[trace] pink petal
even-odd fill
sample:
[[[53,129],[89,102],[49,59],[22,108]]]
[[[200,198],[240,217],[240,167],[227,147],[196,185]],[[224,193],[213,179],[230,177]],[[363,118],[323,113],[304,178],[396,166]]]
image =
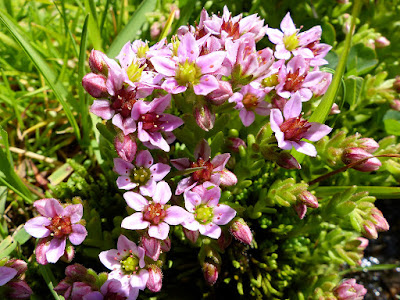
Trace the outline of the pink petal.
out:
[[[134,230],[138,230],[147,228],[150,224],[148,221],[144,221],[143,218],[143,214],[142,212],[138,212],[131,215],[122,220],[121,226],[122,228]]]
[[[159,181],[163,179],[170,171],[171,167],[165,164],[161,163],[159,163],[152,165],[150,169],[151,173],[151,177],[156,181]]]
[[[165,57],[159,56],[155,56],[151,58],[150,57],[150,61],[154,67],[155,70],[160,73],[164,75],[172,77],[175,76],[176,70],[176,64],[172,59]]]
[[[119,176],[117,179],[116,184],[117,182],[117,186],[119,189],[130,190],[131,190],[138,186],[137,185],[136,183],[131,182],[130,178],[127,176]]]
[[[99,254],[99,258],[105,267],[111,270],[113,270],[117,268],[120,268],[119,256],[117,256],[118,250],[114,249],[112,249],[107,251],[103,251]]]
[[[18,272],[18,271],[13,268],[3,266],[1,267],[0,268],[0,286],[2,286],[4,285],[12,279],[13,279]]]
[[[283,122],[283,117],[281,111],[278,109],[272,109],[270,113],[270,123],[271,129],[275,132],[281,132],[280,127]]]
[[[171,96],[172,95],[168,94],[167,95],[157,98],[150,102],[150,112],[156,113],[158,114],[162,114],[166,108],[170,105],[171,100]]]
[[[239,113],[239,116],[244,126],[248,127],[249,126],[253,123],[255,119],[255,115],[253,111],[249,111],[245,109],[241,109]]]
[[[211,154],[211,149],[207,141],[203,139],[196,147],[194,151],[194,156],[196,160],[200,157],[205,160],[207,160],[210,158]]]
[[[215,51],[215,52],[208,53],[210,54],[200,56],[196,61],[196,63],[201,69],[202,74],[207,74],[212,73],[219,69],[221,66],[226,56],[226,52],[224,51]]]
[[[140,193],[144,196],[152,197],[152,196],[154,193],[156,188],[156,184],[155,180],[151,179],[145,184],[147,185],[141,186],[139,187]]]
[[[176,80],[177,79],[170,77],[172,78],[167,78],[163,83],[161,87],[163,89],[169,93],[174,94],[184,93],[183,92],[188,88],[185,86],[180,86]]]
[[[160,132],[152,132],[154,133],[149,133],[149,142],[154,146],[166,152],[168,152],[170,151],[170,147],[166,141],[163,137]]]
[[[285,105],[283,112],[283,114],[286,120],[290,119],[291,118],[295,118],[299,116],[301,112],[302,108],[302,104],[300,95],[297,93],[295,93],[291,98]]]
[[[290,59],[291,55],[291,52],[286,49],[284,45],[285,44],[278,44],[276,47],[276,49],[274,55],[277,59],[282,59],[286,60]]]
[[[130,286],[135,290],[136,288],[142,290],[144,290],[149,277],[149,273],[147,270],[143,269],[141,270],[140,270],[139,274],[133,275],[131,275]],[[136,299],[135,297],[134,299]]]
[[[117,250],[122,253],[122,252],[126,252],[125,254],[131,250],[132,250],[132,253],[137,254],[138,254],[138,248],[135,243],[129,240],[126,236],[122,235],[120,235],[117,242]]]
[[[148,200],[141,195],[137,193],[133,192],[127,192],[123,194],[123,196],[127,203],[129,207],[130,207],[137,211],[141,211],[143,210],[145,206],[149,204]]]
[[[177,170],[183,170],[189,168],[191,164],[189,159],[187,158],[179,158],[177,159],[171,159],[170,162]]]
[[[139,166],[146,168],[150,168],[150,167],[153,163],[153,159],[149,151],[147,150],[144,150],[140,151],[136,158],[136,165]]]
[[[65,207],[63,214],[63,216],[69,216],[70,218],[71,223],[74,224],[81,220],[83,215],[83,208],[82,204],[76,204],[74,205],[69,205]]]
[[[300,141],[297,143],[293,143],[294,146],[297,151],[313,157],[315,157],[317,154],[316,147],[311,144],[304,141]]]
[[[236,184],[237,182],[237,178],[235,174],[230,171],[226,169],[223,170],[219,172],[220,176],[221,185],[226,186],[231,186]]]
[[[150,227],[148,231],[149,236],[155,238],[162,240],[166,239],[168,237],[169,229],[170,228],[168,224],[164,222],[162,222],[157,225],[150,225]]]
[[[236,215],[236,211],[228,205],[220,204],[216,206],[215,205],[213,212],[214,213],[213,222],[214,223],[218,225],[224,225],[231,221],[235,216]]]
[[[168,184],[164,181],[160,181],[157,185],[153,197],[154,202],[158,203],[163,204],[167,203],[170,199],[172,195],[171,189],[170,188]]]
[[[192,215],[181,207],[177,206],[170,206],[166,211],[166,216],[164,219],[165,222],[171,225],[177,225],[182,223],[185,221],[190,219]]]
[[[182,62],[188,58],[189,62],[194,62],[199,56],[199,49],[196,43],[196,40],[193,35],[189,32],[182,37],[178,49],[178,57],[184,60]]]
[[[221,171],[225,168],[226,163],[228,162],[230,158],[230,154],[229,153],[225,153],[215,156],[211,161],[211,162],[214,168],[213,169],[214,172]]]
[[[220,237],[221,233],[221,228],[218,226],[212,223],[210,223],[206,225],[200,225],[199,228],[199,232],[203,235],[207,236],[211,238],[217,239]]]
[[[283,43],[283,34],[280,30],[272,28],[267,28],[266,33],[267,34],[270,41],[274,44],[279,44]]]
[[[124,160],[120,158],[114,158],[114,166],[113,171],[120,175],[130,176],[130,172],[134,167],[131,163]]]
[[[139,121],[140,116],[149,112],[151,108],[149,104],[147,102],[140,100],[136,102],[135,102],[132,108],[131,115],[131,116],[134,120]]]
[[[330,133],[333,130],[329,126],[322,124],[314,122],[310,122],[311,126],[308,130],[303,137],[311,141],[317,141],[319,140]]]
[[[112,124],[122,130],[124,135],[127,135],[136,131],[136,123],[134,119],[130,118],[123,118],[118,112],[112,119]]]
[[[28,220],[24,226],[25,230],[32,236],[36,238],[42,238],[46,237],[50,235],[50,230],[45,227],[51,224],[51,221],[47,218],[45,217],[39,216],[32,219]]]
[[[206,95],[217,89],[219,87],[218,80],[212,75],[202,75],[200,79],[200,83],[193,86],[196,95]]]
[[[160,119],[161,123],[162,121],[162,127],[161,125],[162,130],[168,132],[172,131],[180,126],[184,123],[182,119],[176,116],[174,116],[170,114],[163,114]]]
[[[187,177],[187,178],[182,179],[178,184],[177,188],[175,192],[175,195],[179,195],[186,191],[186,190],[190,189],[196,185],[198,183],[194,181],[191,177]]]
[[[85,227],[83,225],[79,224],[73,224],[72,227],[72,232],[69,236],[69,238],[70,242],[74,245],[78,245],[82,243],[86,237],[87,235],[87,231]]]
[[[295,33],[296,33],[297,30],[290,15],[290,12],[288,12],[283,19],[280,25],[281,30],[283,31],[286,36],[289,36]]]
[[[148,132],[144,130],[143,129],[143,124],[144,123],[140,122],[138,124],[138,139],[144,143],[145,142],[149,142],[150,138],[150,136]]]
[[[46,258],[49,263],[56,263],[63,254],[64,254],[66,245],[66,240],[64,237],[63,239],[53,238],[50,243],[48,250],[46,253]]]
[[[105,120],[108,120],[112,118],[115,112],[115,110],[111,109],[110,102],[107,100],[94,100],[93,103],[90,108],[90,112],[100,117]]]
[[[200,205],[202,202],[202,200],[199,194],[190,191],[186,191],[184,194],[185,203],[185,207],[187,211],[192,212],[194,212],[196,206]]]
[[[44,207],[46,217],[50,217],[52,218],[56,216],[62,216],[64,211],[64,209],[58,200],[54,199],[48,199]]]

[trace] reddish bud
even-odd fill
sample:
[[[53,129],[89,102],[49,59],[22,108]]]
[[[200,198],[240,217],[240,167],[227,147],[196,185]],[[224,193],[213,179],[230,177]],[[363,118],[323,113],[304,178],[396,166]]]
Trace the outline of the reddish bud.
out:
[[[76,281],[83,281],[87,273],[87,269],[84,266],[77,263],[73,265],[71,265],[66,267],[65,271],[65,275],[70,278],[73,278],[75,282]]]
[[[358,147],[368,152],[368,153],[372,153],[376,151],[379,147],[379,145],[374,139],[370,138],[362,138],[357,141],[358,145]]]
[[[196,231],[191,231],[185,228],[183,228],[183,231],[187,239],[189,239],[192,243],[196,243],[197,240],[199,236],[199,232],[198,230]]]
[[[46,256],[46,254],[49,248],[50,244],[50,238],[42,238],[44,239],[40,239],[36,247],[35,251],[36,259],[39,264],[46,265],[48,262]]]
[[[297,161],[290,153],[284,152],[280,152],[277,157],[276,162],[280,167],[287,169],[301,169],[301,166]]]
[[[193,112],[195,120],[199,127],[206,131],[208,131],[212,129],[214,125],[215,121],[215,115],[210,109],[207,105],[198,105],[194,107],[194,111]]]
[[[375,46],[378,48],[384,48],[390,45],[390,42],[386,37],[382,36],[376,39],[375,40]]]
[[[20,276],[21,275],[26,272],[27,268],[27,264],[25,261],[18,259],[11,259],[5,263],[7,264],[3,265],[14,269],[17,271],[16,277]]]
[[[370,221],[366,221],[363,226],[362,232],[365,237],[369,239],[376,239],[378,236],[377,230],[376,229],[375,224],[374,224]]]
[[[33,292],[29,286],[25,281],[19,280],[17,281],[13,281],[8,283],[7,286],[9,289],[7,292],[7,298],[10,299],[26,299],[30,298],[30,297]]]
[[[304,191],[298,195],[298,198],[302,203],[308,207],[313,208],[318,208],[319,205],[318,202],[317,198],[311,192],[307,191]]]
[[[82,85],[84,88],[92,97],[97,98],[107,97],[108,95],[106,83],[107,79],[103,75],[99,74],[92,73],[88,73],[83,77],[82,81]]]
[[[75,253],[75,251],[73,246],[69,244],[70,245],[67,245],[63,256],[60,258],[65,262],[69,263],[73,260]]]
[[[84,298],[84,296],[85,296],[92,292],[92,290],[91,286],[84,282],[75,282],[72,284],[71,299],[72,300],[80,300]]]
[[[232,235],[238,240],[244,243],[245,244],[250,245],[253,239],[253,236],[249,227],[245,221],[241,218],[237,218],[232,224],[229,229]]]
[[[359,240],[361,242],[359,246],[357,247],[361,250],[365,250],[367,247],[369,243],[369,240],[367,239],[362,237],[358,237],[357,240]]]
[[[209,284],[211,286],[215,284],[218,278],[218,268],[214,264],[205,262],[203,266],[203,274],[205,279],[208,285]]]
[[[343,281],[333,290],[334,295],[336,296],[338,300],[362,300],[367,292],[363,285],[357,284],[355,279],[347,279]]]
[[[161,251],[164,252],[169,252],[171,248],[171,241],[169,237],[165,238],[167,239],[161,241]]]
[[[147,236],[143,235],[141,238],[140,243],[141,241],[141,245],[145,250],[145,255],[149,257],[155,261],[157,261],[161,252],[161,245],[160,240]]]
[[[381,165],[381,162],[376,158],[366,151],[360,148],[348,148],[343,151],[342,157],[342,161],[347,165],[369,157],[371,157],[363,162],[352,167],[353,168],[359,171],[364,172],[370,172],[378,170]]]
[[[106,55],[100,51],[92,49],[89,59],[89,66],[92,72],[97,74],[100,73],[106,76],[107,76],[108,71],[108,67],[106,61],[105,62]]]
[[[149,273],[149,277],[147,281],[146,286],[150,291],[154,292],[158,292],[161,290],[162,286],[162,279],[163,277],[161,269],[155,265],[150,265],[150,268],[148,269]]]
[[[220,105],[222,104],[233,95],[231,84],[227,81],[219,81],[219,87],[215,90],[207,95],[206,97],[212,104],[216,105]]]
[[[131,162],[134,160],[137,150],[137,145],[134,137],[130,135],[124,135],[120,132],[116,137],[114,141],[114,145],[116,150],[119,157],[126,161]]]
[[[245,148],[247,147],[245,142],[241,139],[236,137],[229,137],[227,143],[229,149],[234,152],[239,152],[239,147],[242,146]]]
[[[306,205],[301,203],[298,203],[293,206],[300,219],[303,219],[306,214],[307,210],[307,206]]]
[[[335,103],[334,102],[332,106],[329,114],[332,115],[339,114],[341,112],[338,105]]]
[[[373,222],[375,223],[376,230],[379,231],[388,231],[390,227],[387,221],[384,217],[382,213],[379,209],[375,208],[374,208],[372,209],[371,210],[371,217],[373,218]]]

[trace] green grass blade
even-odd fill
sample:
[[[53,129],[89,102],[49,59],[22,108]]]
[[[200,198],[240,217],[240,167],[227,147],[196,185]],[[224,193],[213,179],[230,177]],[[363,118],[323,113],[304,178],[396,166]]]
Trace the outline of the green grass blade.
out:
[[[88,28],[90,33],[89,37],[93,45],[96,50],[102,51],[102,38],[100,34],[100,30],[98,25],[96,9],[93,0],[85,0],[85,8],[87,13],[90,13]]]
[[[350,51],[352,36],[355,26],[355,20],[356,20],[362,4],[361,0],[355,0],[352,12],[352,20],[350,28],[351,28],[347,34],[345,39],[344,48],[339,60],[339,62],[334,75],[331,83],[326,93],[322,98],[320,103],[311,116],[308,122],[313,122],[324,123],[327,118],[336,97],[345,69],[349,52]],[[305,155],[294,150],[292,150],[292,154],[297,160],[300,164],[303,160]]]
[[[350,268],[346,270],[339,272],[339,275],[342,276],[351,273],[373,271],[392,270],[400,267],[400,264],[380,264],[378,265],[373,265],[368,267],[364,267]]]
[[[39,269],[51,293],[55,300],[60,300],[65,298],[59,296],[54,290],[55,285],[57,282],[49,266],[50,265],[39,265]]]
[[[53,71],[48,65],[42,57],[35,49],[31,44],[20,32],[18,28],[18,25],[13,22],[10,18],[4,11],[0,10],[0,19],[4,24],[32,61],[43,76],[53,91],[56,97],[61,104],[79,142],[81,138],[80,131],[76,120],[68,104],[65,99],[69,98],[69,93],[61,83],[62,82],[57,81],[57,77]]]
[[[107,52],[108,57],[114,57],[118,54],[125,43],[137,37],[137,33],[146,21],[145,14],[154,10],[155,9],[157,0],[144,0],[136,10],[130,19],[128,23],[121,31],[114,40]]]
[[[357,192],[368,191],[371,196],[375,196],[379,199],[400,199],[400,187],[393,187],[373,186],[357,186],[356,189]],[[330,196],[338,192],[341,192],[347,189],[351,188],[351,186],[320,186],[315,189],[318,196],[322,197],[326,196]]]

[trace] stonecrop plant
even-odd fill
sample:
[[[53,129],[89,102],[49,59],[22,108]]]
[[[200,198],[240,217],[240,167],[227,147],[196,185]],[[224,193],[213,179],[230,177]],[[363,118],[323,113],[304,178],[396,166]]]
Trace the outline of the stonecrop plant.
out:
[[[226,5],[220,13],[212,13],[203,8],[197,22],[179,27],[167,37],[173,19],[180,10],[173,6],[162,34],[155,26],[151,27],[154,42],[139,39],[126,42],[116,55],[108,55],[100,49],[91,50],[88,62],[91,71],[82,77],[82,87],[94,100],[90,106],[79,112],[81,119],[98,125],[84,129],[95,138],[85,145],[97,163],[76,157],[67,161],[67,174],[42,197],[33,202],[33,217],[25,222],[23,229],[36,240],[34,253],[27,262],[37,271],[27,271],[27,263],[18,257],[0,260],[0,295],[14,299],[26,299],[36,292],[27,285],[24,274],[42,273],[55,299],[66,299],[190,299],[231,297],[235,299],[327,299],[349,300],[363,299],[368,290],[350,274],[362,265],[363,253],[370,239],[377,239],[379,232],[390,230],[383,213],[375,206],[376,194],[369,194],[368,185],[394,186],[399,178],[398,160],[400,147],[391,136],[375,141],[373,131],[346,129],[346,107],[341,96],[361,88],[355,75],[350,75],[341,83],[347,57],[353,55],[350,45],[360,4],[357,0],[346,31],[346,41],[339,47],[322,42],[322,25],[310,26],[308,30],[293,21],[291,13],[287,12],[277,29],[272,27],[257,14],[233,14]],[[334,71],[332,46],[337,47],[341,57]],[[357,107],[350,103],[352,114]],[[71,173],[67,182],[61,182]]]

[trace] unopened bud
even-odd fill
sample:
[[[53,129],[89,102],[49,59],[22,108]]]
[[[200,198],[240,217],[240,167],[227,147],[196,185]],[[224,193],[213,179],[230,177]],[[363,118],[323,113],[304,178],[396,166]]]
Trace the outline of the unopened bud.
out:
[[[374,209],[371,209],[371,216],[373,219],[374,224],[375,222],[375,227],[377,231],[388,231],[390,227],[387,221],[380,210],[376,208],[372,208]]]
[[[341,112],[338,105],[335,103],[334,102],[332,106],[329,114],[332,115],[339,114]]]
[[[333,290],[334,295],[336,296],[338,300],[359,300],[363,299],[363,297],[367,292],[363,285],[357,284],[355,279],[347,279],[343,281]]]
[[[161,251],[164,252],[169,252],[171,248],[171,241],[169,237],[165,238],[167,239],[161,241]]]
[[[157,261],[161,252],[161,245],[160,240],[147,236],[143,235],[141,238],[140,243],[141,241],[141,245],[145,250],[145,255],[149,257],[155,261]]]
[[[366,221],[363,226],[362,232],[365,237],[369,239],[376,239],[378,236],[377,230],[376,229],[375,224],[374,224],[370,221]]]
[[[108,68],[107,64],[105,60],[106,55],[100,51],[92,49],[89,59],[89,66],[92,72],[98,74],[102,74],[106,76],[108,72]]]
[[[74,300],[83,299],[84,297],[85,296],[92,292],[92,289],[90,285],[84,282],[75,282],[72,284],[71,299]]]
[[[375,40],[375,46],[378,48],[382,48],[386,47],[390,45],[390,42],[386,37],[382,36],[376,39]]]
[[[67,245],[63,256],[60,258],[65,262],[70,263],[73,259],[75,255],[75,250],[73,246],[69,244],[70,245]]]
[[[376,151],[379,147],[379,145],[374,139],[370,138],[362,138],[357,141],[358,145],[358,147],[368,152],[368,153],[372,153]]]
[[[185,228],[183,228],[183,231],[187,239],[188,238],[192,243],[196,243],[197,240],[199,236],[199,232],[198,230],[194,231],[191,231]]]
[[[242,146],[246,148],[246,144],[242,139],[235,137],[229,137],[227,141],[228,148],[232,151],[238,153],[239,151],[239,147]]]
[[[11,259],[3,266],[6,266],[15,269],[17,272],[17,277],[21,275],[27,271],[27,264],[25,261],[18,259]]]
[[[209,284],[211,286],[215,284],[218,278],[218,270],[217,266],[211,263],[207,263],[206,261],[203,266],[203,274],[205,279],[208,285]]]
[[[115,137],[114,144],[115,148],[119,157],[126,161],[131,162],[132,162],[136,154],[137,149],[137,145],[134,137],[130,135],[124,135],[120,133]]]
[[[217,89],[207,95],[206,97],[212,104],[217,105],[221,105],[233,95],[233,93],[231,85],[228,81],[222,81],[222,80],[218,82],[219,86]]]
[[[83,265],[76,263],[72,265],[66,267],[65,271],[65,275],[70,278],[74,280],[72,281],[83,281],[85,277],[87,274],[87,270]]]
[[[206,131],[208,131],[212,129],[214,125],[215,121],[215,115],[210,109],[207,105],[198,105],[194,107],[194,111],[193,112],[195,120],[199,127]]]
[[[302,203],[308,207],[313,208],[318,208],[319,205],[316,196],[314,195],[310,192],[306,190],[306,191],[301,192],[298,196],[298,198]]]
[[[399,99],[395,99],[391,101],[390,105],[391,109],[398,111],[400,111],[400,101]]]
[[[44,239],[40,239],[36,247],[35,252],[36,259],[39,264],[46,265],[48,262],[46,256],[46,254],[50,246],[50,238],[42,238]]]
[[[297,214],[300,219],[303,219],[306,214],[307,210],[307,206],[306,205],[301,203],[298,203],[293,206]]]
[[[400,76],[396,76],[395,80],[393,84],[393,87],[397,93],[400,93]]]
[[[290,153],[286,152],[280,152],[277,157],[276,162],[280,167],[287,169],[301,169],[301,165],[298,162]]]
[[[348,148],[343,151],[342,157],[342,161],[347,165],[367,158],[370,157],[370,158],[352,167],[352,168],[362,172],[370,172],[378,170],[381,165],[381,162],[376,158],[366,151],[360,148]]]
[[[365,250],[367,247],[369,243],[369,240],[368,239],[361,237],[359,237],[356,239],[360,241],[360,245],[357,247],[361,250]]]
[[[253,236],[249,227],[245,221],[241,218],[237,218],[232,224],[229,229],[232,235],[238,240],[244,243],[245,244],[250,245],[253,239]]]
[[[162,277],[163,277],[161,269],[155,265],[150,265],[148,270],[149,274],[149,277],[147,281],[146,286],[150,291],[154,292],[158,292],[161,290],[162,286]]]
[[[7,299],[29,299],[31,295],[33,292],[29,286],[25,281],[19,280],[17,281],[9,282],[7,285],[9,289],[7,293]]]
[[[83,78],[82,81],[82,85],[84,88],[92,97],[97,98],[107,97],[108,93],[106,84],[107,78],[100,74],[91,73],[87,73]]]

